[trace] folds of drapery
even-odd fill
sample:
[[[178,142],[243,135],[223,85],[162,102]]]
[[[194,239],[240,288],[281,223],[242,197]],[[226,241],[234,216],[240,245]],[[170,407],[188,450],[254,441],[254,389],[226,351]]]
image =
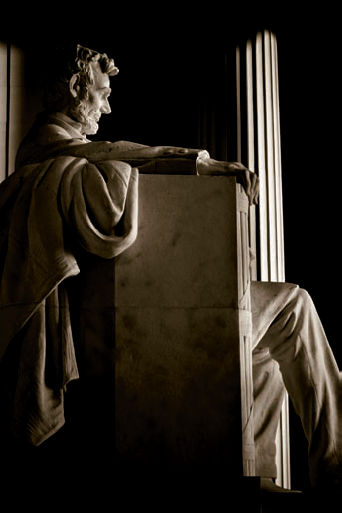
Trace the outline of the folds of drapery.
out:
[[[123,162],[109,161],[95,165],[82,158],[64,156],[20,168],[0,186],[0,262],[1,266],[0,311],[0,362],[6,363],[6,376],[12,373],[9,388],[0,371],[0,379],[12,395],[13,411],[12,429],[15,434],[37,446],[61,427],[64,423],[63,400],[63,391],[68,382],[79,377],[73,343],[65,280],[79,273],[77,261],[72,249],[75,241],[86,250],[103,258],[113,258],[129,247],[135,240],[137,233],[138,209],[138,171]],[[21,346],[19,352],[13,351],[13,345]]]

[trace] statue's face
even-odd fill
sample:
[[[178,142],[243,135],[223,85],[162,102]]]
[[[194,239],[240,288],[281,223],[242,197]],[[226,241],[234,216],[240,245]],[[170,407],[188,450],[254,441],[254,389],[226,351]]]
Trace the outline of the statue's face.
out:
[[[109,114],[111,110],[108,100],[111,92],[110,85],[110,80],[108,75],[102,72],[101,68],[98,62],[91,62],[90,64],[93,75],[94,83],[88,87],[88,99],[82,103],[82,113],[86,120],[82,125],[82,133],[87,134],[95,134],[99,128],[98,123],[102,114]]]

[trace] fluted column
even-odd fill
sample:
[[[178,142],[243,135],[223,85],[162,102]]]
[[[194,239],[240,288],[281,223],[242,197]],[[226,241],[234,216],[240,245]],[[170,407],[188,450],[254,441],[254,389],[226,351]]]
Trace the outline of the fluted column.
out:
[[[7,84],[7,61],[8,55],[7,44],[3,42],[0,42],[0,182],[4,180],[6,176],[7,172],[7,97],[8,93]]]
[[[37,113],[37,104],[31,84],[28,83],[27,76],[27,69],[29,65],[26,54],[23,49],[10,43],[0,42],[0,182],[9,176],[15,169],[15,159],[17,151],[21,142],[31,125]]]
[[[252,265],[252,279],[258,279],[262,281],[285,281],[283,217],[282,184],[279,99],[278,60],[276,35],[266,30],[257,33],[255,37],[248,40],[245,45],[240,45],[236,47],[237,121],[237,151],[238,159],[247,163],[248,168],[258,173],[260,182],[260,195],[258,211],[254,206],[250,208],[249,224],[251,249],[257,255]],[[288,398],[285,399],[277,438],[278,454],[277,460],[278,472],[278,482],[286,487],[290,486],[289,439],[288,426]]]

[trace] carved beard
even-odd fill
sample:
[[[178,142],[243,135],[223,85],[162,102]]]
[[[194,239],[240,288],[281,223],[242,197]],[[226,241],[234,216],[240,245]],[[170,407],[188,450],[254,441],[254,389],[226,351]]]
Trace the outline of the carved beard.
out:
[[[82,132],[87,135],[92,135],[96,134],[99,128],[99,126],[97,122],[91,117],[87,115],[84,123],[82,123]]]
[[[72,106],[68,114],[74,119],[82,124],[82,133],[88,135],[92,135],[96,134],[99,128],[98,122],[101,116],[101,114],[97,111],[92,110],[88,111],[88,104],[87,100],[83,100],[78,104]]]

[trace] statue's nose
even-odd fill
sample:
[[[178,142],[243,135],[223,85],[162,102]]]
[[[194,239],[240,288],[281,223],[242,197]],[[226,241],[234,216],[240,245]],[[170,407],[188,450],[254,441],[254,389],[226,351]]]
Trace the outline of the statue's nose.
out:
[[[111,109],[108,101],[108,99],[105,104],[102,106],[101,111],[102,113],[107,114],[111,113]]]

